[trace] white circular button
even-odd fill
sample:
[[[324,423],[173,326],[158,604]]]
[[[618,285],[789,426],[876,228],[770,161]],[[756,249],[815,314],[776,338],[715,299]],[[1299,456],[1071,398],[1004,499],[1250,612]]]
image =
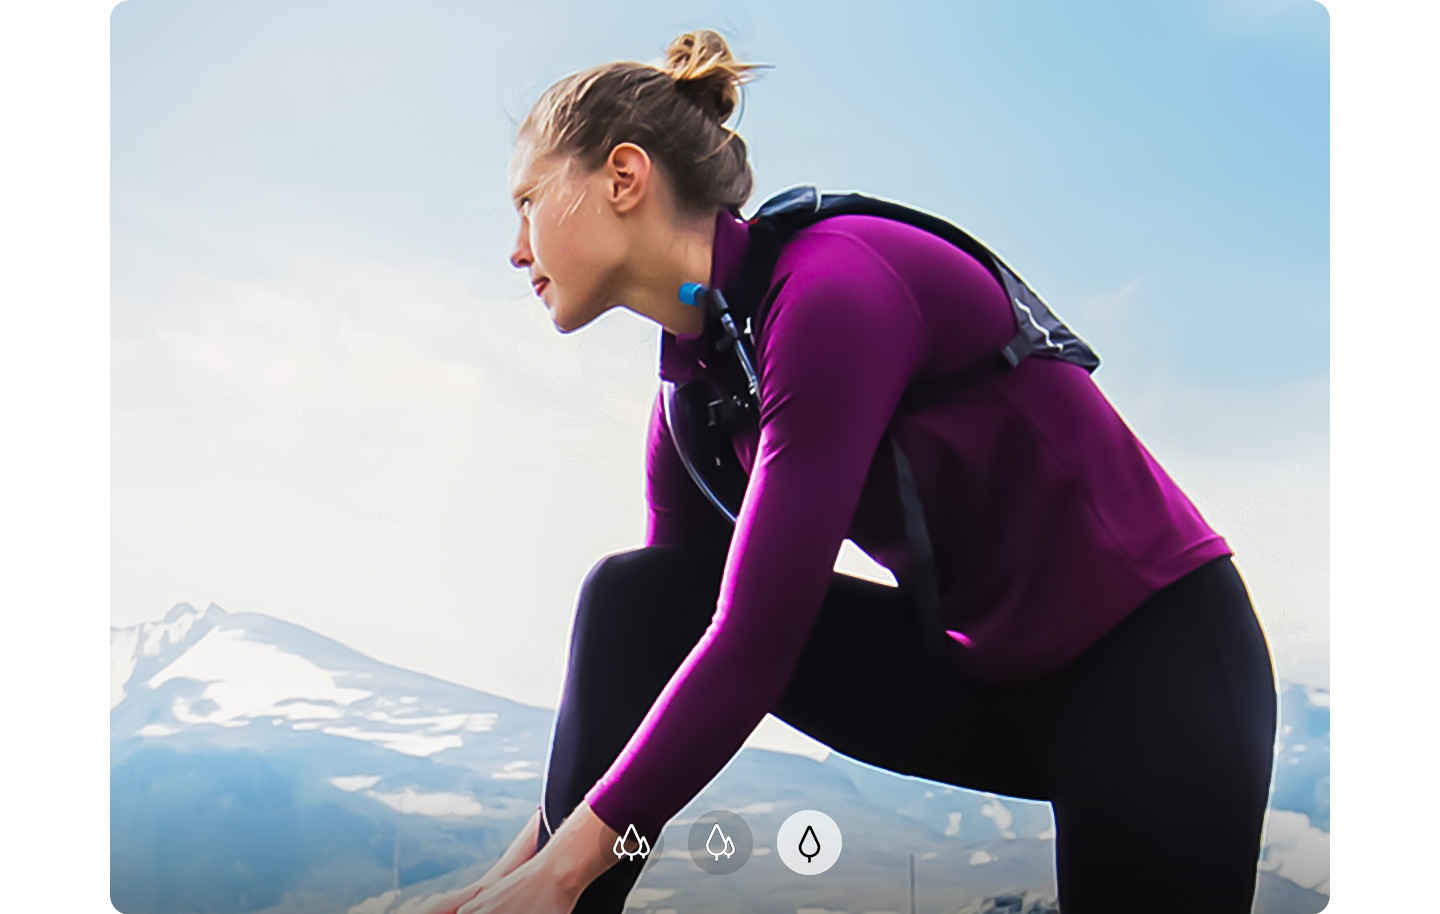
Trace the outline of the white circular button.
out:
[[[824,813],[814,810],[803,810],[793,814],[782,823],[777,836],[777,852],[786,866],[794,872],[804,875],[815,875],[827,871],[838,859],[842,846],[841,832],[835,821]]]

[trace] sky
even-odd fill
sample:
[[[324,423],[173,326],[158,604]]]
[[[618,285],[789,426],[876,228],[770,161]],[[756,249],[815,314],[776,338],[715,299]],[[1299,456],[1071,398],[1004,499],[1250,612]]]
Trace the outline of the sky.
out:
[[[577,588],[597,559],[643,540],[643,430],[656,383],[657,326],[623,309],[563,337],[507,258],[517,225],[505,185],[513,128],[545,86],[571,71],[615,59],[657,61],[670,38],[696,26],[721,30],[739,58],[773,65],[748,87],[735,125],[750,147],[758,187],[745,213],[772,193],[801,182],[898,199],[954,219],[998,250],[1103,357],[1095,382],[1235,551],[1284,679],[1328,687],[1330,572],[1329,14],[1313,1],[898,3],[848,9],[817,3],[631,3],[622,17],[599,5],[126,0],[111,14],[110,621],[120,627],[160,618],[176,601],[265,613],[304,625],[386,662],[538,705],[556,704]],[[751,743],[804,752],[804,741],[772,722]],[[855,550],[846,550],[840,568],[884,577]]]

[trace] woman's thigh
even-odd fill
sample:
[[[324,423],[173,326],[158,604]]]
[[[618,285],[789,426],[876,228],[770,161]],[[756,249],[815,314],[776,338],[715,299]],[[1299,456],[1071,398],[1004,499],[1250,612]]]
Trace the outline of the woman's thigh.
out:
[[[922,649],[920,617],[902,590],[837,572],[828,590],[819,617],[774,715],[844,755],[891,771],[966,788],[1028,798],[1041,798],[1040,789],[1027,760],[1016,752],[1012,728],[1016,722],[1008,710],[1004,691],[977,684]]]
[[[953,669],[939,665],[921,649],[919,616],[900,589],[836,572],[785,693],[771,713],[840,753],[871,765],[956,786],[1016,796],[1041,797],[1025,759],[1017,755],[1004,693],[968,681]],[[581,587],[549,770],[553,810],[563,817],[581,787],[587,788],[606,769],[709,624],[715,608],[725,558],[674,546],[651,546],[610,555],[597,564]]]
[[[1228,559],[1213,561],[1156,595],[1062,673],[1028,690],[1022,713],[1036,721],[1026,737],[1027,754],[1035,759],[1055,814],[1057,875],[1060,901],[1069,914],[1115,910],[1118,904],[1156,904],[1173,911],[1248,912],[1253,899],[1264,814],[1271,780],[1276,719],[1276,694],[1269,649],[1240,576]]]

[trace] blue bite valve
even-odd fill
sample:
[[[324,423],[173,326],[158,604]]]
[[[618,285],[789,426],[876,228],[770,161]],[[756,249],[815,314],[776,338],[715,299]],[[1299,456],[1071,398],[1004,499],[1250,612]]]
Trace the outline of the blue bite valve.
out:
[[[695,306],[701,304],[701,297],[705,290],[705,286],[699,283],[690,282],[681,285],[679,291],[679,300],[685,304]]]

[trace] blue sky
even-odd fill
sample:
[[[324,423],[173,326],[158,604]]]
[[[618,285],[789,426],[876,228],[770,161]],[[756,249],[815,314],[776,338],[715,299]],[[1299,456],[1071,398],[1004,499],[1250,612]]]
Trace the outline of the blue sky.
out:
[[[1185,376],[1247,384],[1326,374],[1328,327],[1314,309],[1325,298],[1328,236],[1328,15],[1314,2],[1144,2],[900,4],[835,18],[825,4],[699,4],[683,19],[666,4],[638,4],[620,23],[600,6],[542,2],[517,8],[474,4],[272,3],[193,4],[130,0],[114,12],[114,175],[117,186],[212,195],[219,181],[340,194],[411,244],[473,266],[480,294],[505,295],[517,286],[494,264],[511,228],[499,180],[508,149],[507,116],[518,117],[542,87],[561,73],[607,59],[653,57],[673,32],[705,23],[727,31],[741,56],[776,64],[751,88],[740,126],[755,152],[760,197],[797,181],[863,189],[952,215],[1003,249],[1035,283],[1081,318],[1081,296],[1147,277],[1140,335],[1170,343],[1183,332],[1193,343],[1167,350]]]
[[[818,3],[629,4],[623,16],[595,4],[173,2],[128,0],[112,14],[112,621],[119,626],[159,617],[177,600],[271,613],[309,626],[384,660],[536,703],[554,704],[574,590],[596,558],[640,542],[643,418],[654,389],[655,327],[621,311],[562,339],[506,259],[516,225],[504,186],[512,127],[547,84],[568,72],[611,59],[656,60],[675,33],[704,25],[724,32],[741,58],[775,65],[749,86],[738,128],[751,148],[760,199],[797,182],[890,196],[948,216],[993,244],[1103,356],[1097,383],[1235,549],[1286,677],[1328,685],[1329,403],[1329,15],[1312,1],[901,3],[845,10]]]

